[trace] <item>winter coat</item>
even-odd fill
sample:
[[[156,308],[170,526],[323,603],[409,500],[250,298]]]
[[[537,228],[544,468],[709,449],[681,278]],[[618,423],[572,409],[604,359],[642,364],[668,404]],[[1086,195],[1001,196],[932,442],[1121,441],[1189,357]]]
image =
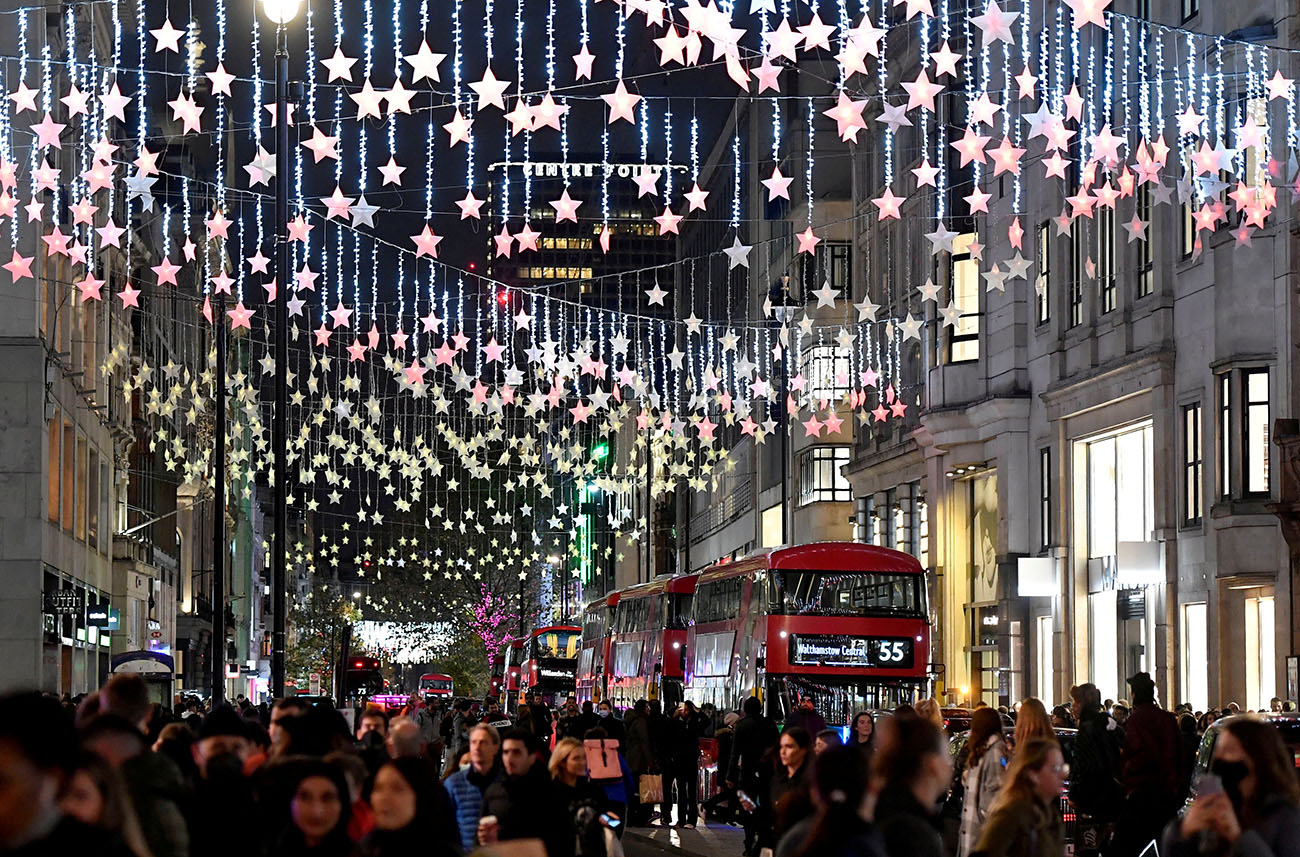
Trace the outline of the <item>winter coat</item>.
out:
[[[1098,708],[1082,712],[1076,737],[1069,790],[1070,799],[1078,811],[1100,821],[1111,821],[1117,816],[1123,796],[1118,777],[1123,735],[1116,721],[1106,712]]]
[[[697,769],[700,751],[700,742],[702,726],[698,718],[683,719],[675,717],[670,720],[668,748],[669,758],[665,763],[666,768],[685,770]]]
[[[654,756],[651,748],[648,717],[633,710],[627,713],[624,719],[624,724],[626,735],[626,757],[628,764],[632,770],[639,773],[650,770],[654,763]]]
[[[1125,726],[1125,739],[1121,756],[1121,782],[1127,796],[1140,794],[1145,801],[1165,803],[1172,807],[1176,804],[1181,778],[1181,733],[1174,715],[1152,703],[1134,704]]]
[[[179,767],[170,759],[160,753],[145,752],[123,762],[121,771],[140,823],[141,831],[153,857],[188,857],[190,850],[189,832],[181,806],[187,792]]]
[[[1160,853],[1166,857],[1202,857],[1206,855],[1234,857],[1300,857],[1300,808],[1280,797],[1276,797],[1266,803],[1260,821],[1249,828],[1243,828],[1242,834],[1233,844],[1221,843],[1217,849],[1206,847],[1211,843],[1203,842],[1199,836],[1185,837],[1181,836],[1180,819],[1176,818],[1168,824],[1163,835]]]
[[[959,839],[958,857],[966,857],[974,851],[990,809],[1002,787],[1006,763],[1006,744],[1001,736],[995,736],[988,744],[976,763],[966,769],[962,776],[964,792]]]
[[[875,811],[875,823],[884,841],[887,854],[891,857],[945,857],[945,851],[932,814],[928,808],[922,806],[910,789],[903,783],[886,787],[880,794]]]
[[[535,838],[543,840],[546,846],[548,857],[570,857],[573,853],[573,838],[570,826],[558,823],[565,811],[558,801],[558,794],[544,765],[535,761],[529,771],[521,776],[506,776],[489,785],[484,793],[480,816],[496,815],[499,826],[500,841]]]
[[[800,767],[792,775],[783,764],[773,776],[769,790],[769,805],[772,810],[774,836],[773,845],[795,824],[812,815],[814,808],[811,800],[809,771],[813,757],[809,753]]]
[[[832,841],[822,845],[815,857],[886,857],[885,847],[878,831],[868,822],[855,816],[846,829],[834,829]],[[775,850],[775,857],[800,857],[815,829],[817,821],[816,817],[808,817],[792,826],[780,839]]]
[[[1019,801],[1005,802],[987,818],[975,849],[990,857],[1059,857],[1065,853],[1064,832],[1061,818],[1055,808],[1038,802]]]
[[[808,731],[810,736],[814,738],[822,731],[827,728],[825,718],[816,710],[805,711],[799,707],[788,713],[785,718],[785,724],[787,728],[793,726],[800,726]]]
[[[480,773],[471,767],[456,772],[446,780],[445,784],[452,803],[453,812],[460,834],[461,846],[467,851],[473,850],[476,844],[478,823],[482,815],[483,795],[489,787],[503,776],[503,770],[498,762],[487,774]]]
[[[779,732],[772,720],[762,715],[754,717],[746,716],[736,723],[730,762],[727,767],[726,781],[739,783],[743,780],[754,780],[762,777],[762,758],[779,742]]]

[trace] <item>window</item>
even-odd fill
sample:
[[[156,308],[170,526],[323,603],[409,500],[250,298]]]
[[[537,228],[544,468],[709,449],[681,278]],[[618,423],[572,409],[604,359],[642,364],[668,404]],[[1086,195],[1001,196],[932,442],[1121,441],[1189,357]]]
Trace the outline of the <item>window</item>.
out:
[[[1151,5],[1150,0],[1136,0],[1135,5],[1135,17],[1143,21],[1151,21]]]
[[[760,547],[775,547],[784,543],[783,530],[783,504],[777,504],[761,511],[761,542]]]
[[[928,509],[928,504],[924,498],[917,499],[917,546],[915,555],[923,568],[929,568],[930,558],[930,539]]]
[[[48,448],[47,459],[48,479],[47,492],[47,517],[53,523],[58,524],[60,517],[60,481],[61,477],[60,452],[61,435],[59,415],[56,409],[54,417],[48,424],[47,437]]]
[[[1269,413],[1269,369],[1263,368],[1242,371],[1243,400],[1242,463],[1244,492],[1248,494],[1267,494],[1269,490],[1269,452],[1270,436]]]
[[[1085,227],[1081,223],[1077,223],[1075,237],[1071,242],[1071,262],[1069,297],[1069,326],[1073,328],[1083,324],[1083,309],[1084,281],[1087,276],[1090,242],[1076,231]]]
[[[1198,711],[1208,709],[1208,673],[1206,666],[1209,662],[1207,638],[1207,604],[1202,602],[1184,604],[1182,610],[1181,645],[1182,665],[1181,700],[1187,701]]]
[[[1054,691],[1053,637],[1052,616],[1038,616],[1036,620],[1037,630],[1037,694],[1042,699],[1052,699],[1056,698]]]
[[[1035,247],[1037,274],[1035,284],[1037,319],[1039,325],[1050,321],[1050,221],[1040,224],[1037,230]]]
[[[740,575],[700,584],[696,591],[693,608],[694,612],[694,620],[697,624],[735,619],[740,618],[744,579]]]
[[[1097,232],[1096,249],[1097,247],[1096,270],[1100,302],[1100,312],[1104,314],[1113,311],[1117,305],[1117,291],[1115,269],[1115,210],[1109,207],[1099,207],[1095,221]]]
[[[1040,452],[1039,519],[1040,549],[1046,549],[1051,546],[1052,540],[1051,470],[1051,461],[1050,448],[1042,448]]]
[[[1143,184],[1137,189],[1136,196],[1137,216],[1148,225],[1145,235],[1139,242],[1137,297],[1141,298],[1152,294],[1154,290],[1154,247],[1151,235],[1153,220],[1153,202],[1149,184]]]
[[[1245,645],[1247,705],[1250,709],[1268,711],[1272,697],[1276,695],[1275,656],[1275,599],[1271,594],[1245,598]]]
[[[800,282],[804,301],[811,301],[814,297],[812,292],[826,283],[841,293],[850,282],[851,266],[851,246],[845,242],[827,242],[819,246],[813,255],[803,254],[800,258]]]
[[[1267,149],[1262,147],[1250,147],[1243,150],[1244,164],[1241,174],[1245,184],[1254,188],[1261,187],[1267,177]],[[1253,119],[1256,124],[1268,126],[1268,101],[1264,98],[1258,97],[1243,100],[1240,104],[1242,111],[1247,118]]]
[[[801,504],[819,502],[847,502],[852,499],[849,482],[842,472],[842,467],[849,462],[849,446],[816,446],[805,451],[800,458],[800,474]]]
[[[76,472],[75,495],[75,517],[74,534],[77,539],[84,540],[86,536],[87,502],[87,460],[88,450],[85,438],[78,436],[76,442]]]
[[[1218,434],[1218,451],[1220,488],[1219,493],[1221,497],[1231,496],[1231,411],[1230,374],[1226,373],[1219,377],[1219,411]]]
[[[1184,524],[1189,526],[1201,524],[1203,487],[1201,430],[1202,419],[1200,402],[1183,407],[1183,494]]]
[[[1117,542],[1151,541],[1154,525],[1154,487],[1152,441],[1152,424],[1148,421],[1137,427],[1087,443],[1089,558],[1113,556],[1117,553]]]
[[[1194,217],[1193,201],[1189,200],[1180,204],[1182,227],[1180,231],[1180,249],[1182,258],[1187,259],[1194,253],[1197,239]]]
[[[771,577],[773,612],[785,615],[812,615],[861,616],[895,614],[924,615],[923,576],[915,574],[872,572],[845,573],[805,570],[776,571]]]
[[[75,464],[75,430],[70,422],[63,422],[62,467],[62,485],[61,494],[62,504],[61,523],[65,531],[71,531],[73,527],[74,513],[74,486]]]
[[[98,452],[92,448],[89,452],[87,475],[88,480],[86,501],[87,505],[87,515],[86,536],[88,544],[93,548],[98,548],[99,542],[100,502],[100,469]]]
[[[1182,20],[1185,22],[1199,13],[1199,0],[1181,0]]]
[[[802,350],[800,357],[800,373],[807,383],[805,389],[813,399],[831,401],[837,401],[850,392],[850,351],[834,344],[818,344]]]
[[[978,264],[970,255],[970,246],[976,236],[968,233],[954,238],[954,252],[952,256],[951,289],[950,299],[961,313],[955,326],[950,329],[950,339],[949,362],[961,362],[977,360],[979,356],[979,331],[980,325]]]

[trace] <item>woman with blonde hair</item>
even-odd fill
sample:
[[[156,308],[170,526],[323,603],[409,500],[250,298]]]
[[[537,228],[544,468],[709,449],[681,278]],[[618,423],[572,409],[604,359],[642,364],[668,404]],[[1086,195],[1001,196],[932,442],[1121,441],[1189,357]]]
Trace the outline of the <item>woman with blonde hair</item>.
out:
[[[575,842],[584,843],[580,853],[599,853],[603,847],[605,853],[622,852],[615,836],[601,820],[601,814],[622,816],[624,812],[623,807],[612,807],[603,788],[591,782],[588,773],[585,744],[574,737],[566,737],[558,740],[547,765],[557,794],[557,804],[564,808],[565,817],[572,826]],[[599,842],[601,847],[593,847]]]
[[[932,698],[926,698],[917,702],[915,706],[915,711],[917,715],[931,722],[942,731],[946,731],[943,715],[940,705],[936,699]]]
[[[1046,739],[1055,740],[1055,732],[1050,718],[1042,701],[1034,697],[1029,697],[1022,701],[1017,716],[1016,725],[1011,744],[1012,754],[1019,747],[1035,739]]]
[[[1064,853],[1064,832],[1057,804],[1069,772],[1059,744],[1054,739],[1034,738],[1020,744],[1006,772],[1002,790],[990,809],[975,849],[988,857],[1059,857]]]

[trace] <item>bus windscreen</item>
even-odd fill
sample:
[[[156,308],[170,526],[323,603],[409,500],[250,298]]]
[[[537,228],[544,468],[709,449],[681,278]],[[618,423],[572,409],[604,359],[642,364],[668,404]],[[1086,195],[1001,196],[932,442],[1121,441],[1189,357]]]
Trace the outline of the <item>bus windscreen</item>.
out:
[[[808,570],[781,570],[773,573],[771,577],[773,612],[785,615],[870,616],[903,616],[922,617],[926,614],[922,575],[887,572],[840,572]]]

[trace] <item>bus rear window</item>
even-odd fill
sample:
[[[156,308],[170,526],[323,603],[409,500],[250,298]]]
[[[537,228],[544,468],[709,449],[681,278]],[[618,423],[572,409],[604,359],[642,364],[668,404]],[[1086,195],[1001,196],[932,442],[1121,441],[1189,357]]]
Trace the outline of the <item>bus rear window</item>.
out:
[[[773,612],[789,615],[867,616],[900,614],[924,616],[925,608],[921,575],[878,572],[836,572],[797,570],[787,570],[772,574]]]

